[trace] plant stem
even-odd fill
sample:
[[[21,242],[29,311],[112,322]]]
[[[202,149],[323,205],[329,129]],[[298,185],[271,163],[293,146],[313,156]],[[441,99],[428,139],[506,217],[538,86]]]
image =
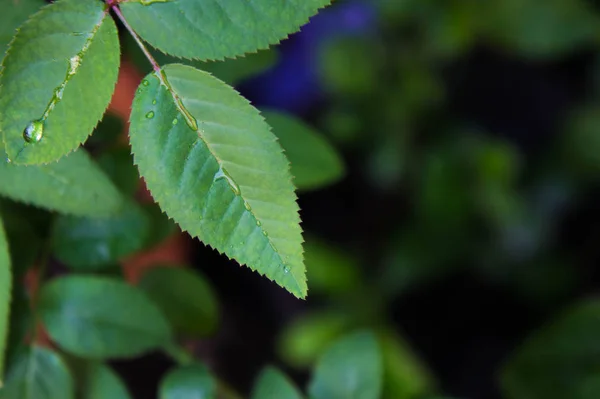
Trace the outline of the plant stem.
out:
[[[140,48],[148,60],[151,64],[154,70],[161,79],[161,69],[157,62],[145,46],[140,38],[129,24],[117,5],[112,5],[111,8],[128,31],[133,37]]]

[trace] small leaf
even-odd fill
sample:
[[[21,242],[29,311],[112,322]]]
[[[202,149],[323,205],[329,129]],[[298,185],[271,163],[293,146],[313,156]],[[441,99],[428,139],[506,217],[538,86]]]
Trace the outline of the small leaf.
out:
[[[314,190],[337,182],[345,174],[343,161],[335,150],[320,134],[300,120],[291,115],[275,111],[263,111],[264,116],[278,138],[291,164],[291,171],[294,183],[299,190]]]
[[[0,60],[4,57],[7,48],[14,35],[17,33],[17,28],[39,9],[46,4],[43,0],[6,0],[12,3],[8,6],[3,7],[2,14],[0,17]]]
[[[231,58],[276,44],[289,34],[297,31],[320,9],[330,4],[331,0],[290,0],[274,3],[270,0],[254,0],[251,4],[246,0],[179,0],[175,1],[155,1],[148,5],[144,5],[139,2],[127,2],[120,5],[123,13],[135,31],[145,40],[162,51],[179,57],[209,60]]]
[[[93,363],[86,366],[85,375],[83,379],[83,386],[81,390],[82,394],[81,399],[129,399],[131,398],[125,386],[118,376],[111,370],[111,368],[101,363]]]
[[[197,272],[181,267],[157,267],[150,270],[144,274],[140,282],[140,288],[144,290],[151,300],[159,307],[170,322],[176,332],[189,336],[203,337],[215,331],[218,320],[218,304],[214,293],[208,282]]]
[[[345,336],[332,345],[321,357],[315,369],[313,377],[309,386],[310,399],[379,399],[381,394],[382,374],[381,355],[376,341],[372,333],[360,332]]]
[[[8,372],[5,385],[0,391],[0,399],[74,399],[74,385],[72,377],[67,367],[64,362],[58,354],[51,350],[37,346],[33,346],[20,354],[16,362]]]
[[[302,399],[302,395],[299,391],[293,384],[288,377],[279,370],[273,367],[266,367],[261,373],[256,382],[251,398],[254,399]]]
[[[56,257],[65,264],[75,269],[96,270],[108,266],[117,261],[142,249],[148,239],[150,223],[147,215],[140,206],[131,201],[122,207],[121,211],[113,216],[105,218],[90,218],[70,216],[61,216],[56,219],[53,234],[53,250]]]
[[[208,370],[204,365],[197,363],[191,365],[178,368],[168,374],[162,382],[160,388],[160,399],[217,399],[217,383]]]
[[[39,164],[52,162],[74,150],[87,139],[107,108],[117,80],[120,53],[116,27],[104,3],[97,0],[60,0],[36,14],[20,28],[3,61],[3,73],[0,79],[0,127],[9,158],[16,164]]]
[[[532,398],[557,399],[587,397],[579,395],[583,386],[595,395],[589,397],[600,397],[600,384],[591,382],[597,378],[600,367],[600,360],[597,355],[599,346],[598,339],[600,332],[600,301],[595,300],[582,303],[564,313],[551,323],[534,334],[524,343],[505,365],[501,375],[501,384],[506,398],[515,399],[528,399]]]
[[[45,209],[81,216],[107,216],[119,210],[122,205],[122,197],[116,188],[105,175],[82,149],[60,159],[56,164],[30,166],[16,165],[6,160],[4,151],[0,149],[0,195]]]
[[[0,387],[2,384],[4,373],[4,364],[5,354],[7,347],[6,345],[8,337],[10,317],[9,314],[11,299],[11,283],[12,279],[11,272],[11,264],[7,240],[5,234],[3,226],[2,219],[0,219]]]
[[[99,165],[111,179],[121,192],[128,196],[132,196],[136,193],[139,186],[139,174],[133,162],[133,157],[130,152],[129,148],[117,148],[103,153],[99,156],[97,161]]]
[[[70,276],[53,280],[42,288],[39,299],[39,313],[51,338],[67,351],[81,357],[92,358],[134,357],[164,345],[171,339],[171,332],[168,323],[160,312],[154,305],[141,291],[123,282],[104,277]]]
[[[132,108],[130,134],[134,158],[151,192],[163,210],[191,235],[273,280],[298,297],[305,297],[307,289],[302,252],[302,238],[298,208],[287,161],[274,137],[256,109],[230,87],[206,73],[183,65],[167,65],[159,76],[152,74],[145,79],[139,89]]]

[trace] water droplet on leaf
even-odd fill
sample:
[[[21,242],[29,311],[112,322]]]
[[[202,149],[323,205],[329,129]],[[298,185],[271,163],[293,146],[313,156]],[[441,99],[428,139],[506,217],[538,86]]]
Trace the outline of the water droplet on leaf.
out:
[[[290,269],[287,267],[284,268],[284,272],[285,274],[289,273]]]
[[[153,118],[155,114],[153,113],[155,112],[151,111],[146,114],[146,118],[151,119]]]
[[[245,201],[244,200],[244,205],[246,209],[246,210],[250,211],[251,209],[250,204]]]
[[[157,100],[153,100],[152,103],[154,105],[158,104],[157,103]]]
[[[173,125],[177,125],[178,123],[178,119],[175,118],[172,122]]]
[[[23,132],[23,137],[26,142],[31,143],[35,143],[40,142],[43,136],[44,124],[43,120],[34,120],[27,125]]]
[[[149,85],[149,81],[147,80],[143,80],[142,84],[145,86],[148,86]]]
[[[213,181],[216,181],[220,179],[226,179],[229,185],[232,190],[236,195],[240,195],[240,191],[239,187],[229,175],[225,172],[221,166],[220,166],[218,171],[216,172],[214,176]]]

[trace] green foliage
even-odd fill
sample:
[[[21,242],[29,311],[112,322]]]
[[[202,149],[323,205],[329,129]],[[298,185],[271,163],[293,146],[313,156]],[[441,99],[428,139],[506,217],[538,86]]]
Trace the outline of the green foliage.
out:
[[[130,135],[135,161],[151,192],[161,207],[185,230],[202,241],[273,280],[298,297],[304,297],[307,291],[302,253],[302,239],[295,193],[289,173],[288,163],[273,135],[257,110],[231,88],[208,74],[190,67],[174,64],[163,68],[161,74],[150,74],[141,84],[133,104]]]
[[[123,282],[103,277],[70,276],[53,280],[43,287],[39,300],[39,312],[51,338],[67,351],[79,356],[96,359],[133,357],[154,349],[160,348],[167,344],[171,337],[171,330],[166,319],[154,305],[142,292]]]
[[[0,26],[0,57],[3,57],[17,29],[29,16],[33,14],[45,4],[42,0],[8,0],[12,3],[3,9],[3,22]]]
[[[279,370],[273,367],[266,367],[259,375],[255,384],[251,398],[254,399],[302,399],[302,395],[287,377]]]
[[[228,1],[212,0],[204,3],[199,0],[181,0],[176,2],[153,2],[149,5],[145,5],[141,2],[128,2],[121,5],[123,13],[136,32],[145,40],[165,53],[185,58],[196,58],[204,60],[214,60],[234,57],[261,49],[277,43],[289,34],[298,30],[313,15],[321,8],[329,4],[331,0],[293,0],[279,3],[275,7],[270,0],[258,0],[250,4],[243,0]]]
[[[93,362],[85,367],[85,375],[80,383],[82,386],[80,389],[82,399],[129,399],[131,398],[125,386],[118,376],[107,366],[101,363]]]
[[[0,393],[0,398],[5,399],[74,399],[74,382],[70,372],[64,362],[58,354],[52,350],[36,346],[32,346],[20,354],[17,360],[7,375],[5,384]]]
[[[62,0],[36,14],[23,25],[11,45],[2,64],[3,70],[0,80],[0,129],[9,159],[16,164],[38,164],[51,162],[76,149],[90,134],[102,116],[111,98],[117,78],[119,59],[119,46],[116,27],[103,4],[96,0]]]
[[[10,301],[10,295],[12,288],[11,262],[9,254],[8,246],[1,217],[0,220],[0,386],[2,382],[4,373],[4,360],[6,349],[9,330],[9,325],[10,319],[9,315]]]
[[[156,267],[145,273],[140,282],[140,288],[145,291],[148,296],[163,312],[177,333],[190,337],[201,337],[213,333],[218,323],[218,303],[211,286],[199,273],[180,267]]]
[[[160,399],[217,399],[217,383],[206,367],[198,363],[178,368],[170,372],[161,383],[160,390]]]
[[[329,143],[315,130],[291,115],[271,110],[267,110],[262,112],[267,122],[271,126],[291,164],[291,173],[293,177],[293,181],[298,190],[306,190],[322,188],[338,181],[344,175],[344,166],[340,157]]]
[[[375,338],[371,333],[359,332],[344,337],[331,346],[321,357],[317,363],[309,389],[310,399],[378,399],[381,394],[382,378],[381,373],[382,367],[380,350]]]
[[[53,252],[58,259],[74,269],[85,270],[96,270],[110,265],[124,257],[134,253],[143,248],[148,239],[150,223],[148,216],[140,206],[132,202],[127,202],[118,213],[106,218],[91,218],[60,215],[55,222],[53,233]]]

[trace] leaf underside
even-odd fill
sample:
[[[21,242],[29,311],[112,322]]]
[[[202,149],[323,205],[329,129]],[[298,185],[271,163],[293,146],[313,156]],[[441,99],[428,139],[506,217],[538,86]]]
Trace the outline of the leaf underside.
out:
[[[58,211],[62,213],[84,216],[108,216],[118,211],[123,203],[122,197],[115,186],[83,150],[79,150],[65,157],[61,158],[58,162],[46,165],[34,165],[30,166],[18,165],[8,162],[5,154],[0,145],[0,196],[5,196],[14,200],[34,205],[45,209]]]
[[[278,43],[288,35],[299,30],[318,10],[330,4],[331,0],[288,0],[284,1],[262,0],[173,0],[164,2],[156,2],[146,5],[134,2],[122,3],[120,7],[130,24],[139,35],[155,47],[166,53],[180,57],[213,60],[236,57],[246,53],[266,48],[270,45]]]
[[[296,199],[287,161],[275,137],[257,110],[229,86],[208,74],[190,67],[174,64],[163,68],[163,78],[151,73],[140,86],[132,107],[130,134],[135,161],[150,190],[162,209],[184,229],[210,246],[266,276],[299,297],[306,296],[306,283],[302,249],[302,234]]]
[[[11,266],[8,245],[3,226],[2,220],[0,218],[0,385],[1,387],[4,374],[3,368],[4,366],[4,356],[6,348],[6,341],[8,336],[9,326],[9,311],[11,300],[11,283],[12,279],[11,274]]]
[[[0,126],[9,159],[18,164],[39,164],[52,162],[77,148],[91,133],[109,104],[117,79],[120,54],[116,25],[106,10],[106,4],[96,0],[62,0],[44,8],[24,24],[11,44],[3,63],[3,73],[0,79]],[[40,142],[26,142],[23,137],[24,130],[33,121],[39,121],[44,128]]]

